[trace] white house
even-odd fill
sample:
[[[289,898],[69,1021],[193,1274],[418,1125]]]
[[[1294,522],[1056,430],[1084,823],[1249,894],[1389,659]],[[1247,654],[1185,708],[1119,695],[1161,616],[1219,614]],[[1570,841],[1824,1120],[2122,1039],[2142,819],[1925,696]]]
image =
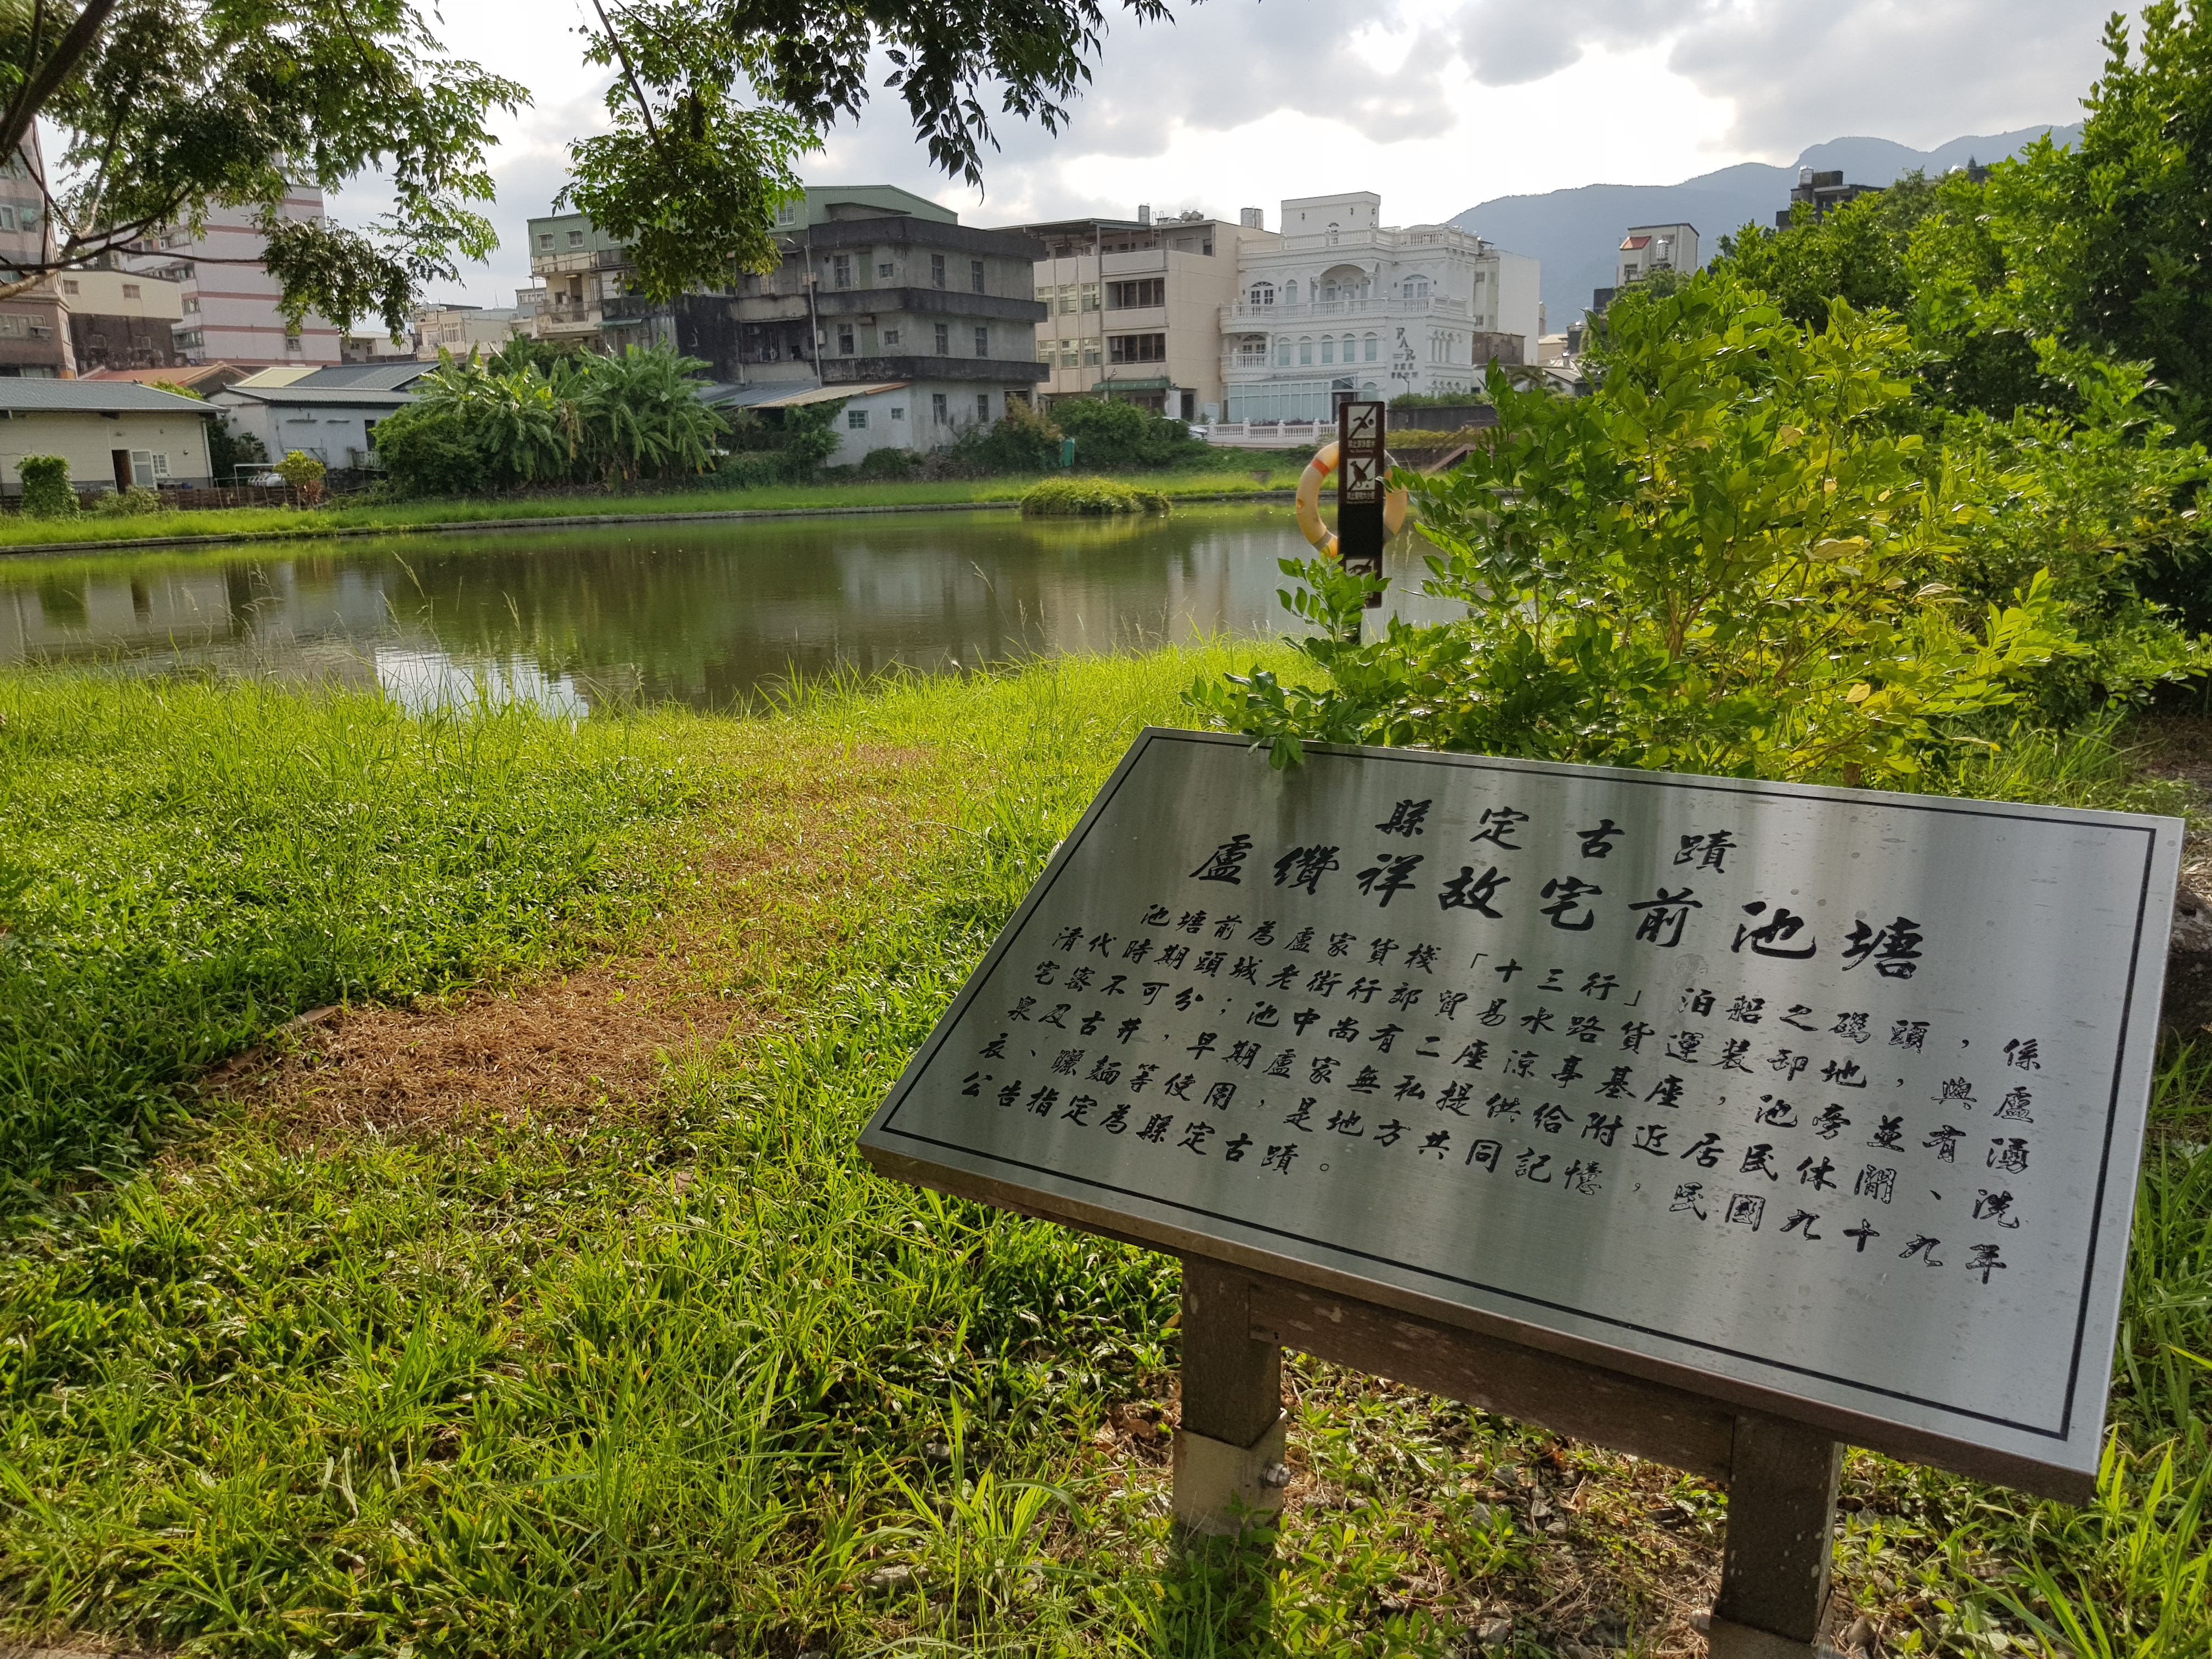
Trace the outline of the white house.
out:
[[[1526,363],[1541,331],[1540,263],[1446,226],[1383,227],[1380,197],[1370,191],[1284,201],[1279,242],[1245,244],[1241,251],[1238,298],[1222,310],[1223,364],[1230,422],[1329,419],[1341,395],[1388,398],[1407,393],[1465,393],[1479,388],[1488,362]]]
[[[233,431],[250,434],[260,441],[272,461],[295,449],[314,456],[333,469],[368,469],[375,466],[374,433],[376,423],[416,398],[405,387],[436,364],[404,361],[335,366],[304,373],[284,368],[264,371],[214,394],[211,399]]]
[[[0,489],[9,495],[21,494],[20,463],[27,455],[58,455],[69,461],[71,481],[80,488],[177,485],[205,486],[210,480],[206,423],[215,413],[208,403],[129,381],[96,381],[0,377]]]
[[[1698,231],[1692,224],[1677,223],[1632,227],[1620,244],[1616,266],[1616,289],[1625,289],[1660,270],[1675,270],[1686,274],[1695,272],[1700,266]]]

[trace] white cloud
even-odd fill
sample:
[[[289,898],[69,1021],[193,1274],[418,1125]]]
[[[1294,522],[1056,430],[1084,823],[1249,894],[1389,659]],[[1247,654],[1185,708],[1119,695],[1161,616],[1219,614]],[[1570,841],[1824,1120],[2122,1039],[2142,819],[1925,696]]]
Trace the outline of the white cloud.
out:
[[[1273,224],[1279,198],[1340,188],[1375,189],[1395,222],[1442,220],[1486,198],[1597,182],[1666,184],[1740,160],[1790,161],[1805,146],[1844,135],[1880,136],[1923,148],[1959,135],[2070,119],[2099,64],[2103,0],[1385,0],[1349,33],[1343,13],[1316,0],[1214,0],[1183,9],[1172,26],[1116,25],[1062,135],[1008,118],[986,161],[983,197],[931,171],[896,94],[878,94],[863,120],[836,128],[805,173],[819,181],[894,183],[935,198],[981,225],[1082,213],[1264,206]],[[448,17],[451,47],[533,88],[537,107],[502,126],[495,162],[502,249],[458,285],[477,303],[507,304],[528,275],[524,221],[547,210],[564,176],[566,141],[601,124],[605,76],[581,64],[576,0],[546,9],[516,0],[479,0]],[[366,215],[377,197],[359,187],[338,204],[341,214]]]

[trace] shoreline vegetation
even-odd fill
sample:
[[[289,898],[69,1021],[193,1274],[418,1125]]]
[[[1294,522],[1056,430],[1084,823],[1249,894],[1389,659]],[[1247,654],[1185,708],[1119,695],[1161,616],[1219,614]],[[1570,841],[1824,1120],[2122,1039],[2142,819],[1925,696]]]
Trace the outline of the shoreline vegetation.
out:
[[[312,507],[246,507],[171,512],[131,518],[0,519],[0,558],[82,550],[101,553],[132,547],[185,546],[383,533],[429,533],[499,525],[558,526],[561,520],[596,526],[717,518],[975,508],[1015,509],[1039,481],[1034,477],[1015,476],[962,481],[769,485],[739,489],[708,483],[692,489],[381,501]],[[1271,501],[1288,495],[1305,463],[1257,453],[1243,470],[1138,473],[1100,478],[1078,473],[1073,483],[1139,489],[1182,502]]]
[[[1461,1656],[1686,1652],[1717,1576],[1726,1496],[1706,1482],[1364,1376],[1288,1358],[1293,1486],[1273,1558],[1173,1547],[1164,1512],[1179,1306],[1173,1265],[1152,1255],[879,1180],[854,1154],[854,1135],[1139,727],[1194,720],[1181,689],[1231,670],[1307,672],[1290,647],[1253,643],[1042,662],[991,673],[795,685],[765,714],[642,713],[575,722],[515,709],[412,720],[373,695],[27,671],[0,675],[0,778],[15,833],[0,870],[0,1049],[9,1055],[0,1257],[0,1629],[210,1653],[879,1653]],[[2008,1595],[2051,1606],[2034,1574],[2127,1640],[2077,1653],[2199,1651],[2205,1638],[2206,1354],[2212,1354],[2212,1067],[2183,1051],[2160,1073],[2139,1203],[2100,1502],[2076,1510],[1854,1451],[1835,1545],[1838,1605],[1889,1654],[2042,1652]],[[2178,811],[2188,790],[2149,775],[2111,728],[2035,736],[1916,778],[1918,790]]]

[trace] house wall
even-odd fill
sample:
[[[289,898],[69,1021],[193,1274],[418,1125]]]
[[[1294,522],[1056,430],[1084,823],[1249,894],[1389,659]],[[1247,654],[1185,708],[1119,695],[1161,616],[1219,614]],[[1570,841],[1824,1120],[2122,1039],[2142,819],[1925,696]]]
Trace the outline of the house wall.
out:
[[[220,394],[214,399],[234,432],[249,434],[261,441],[272,462],[297,449],[315,457],[331,468],[362,468],[374,465],[369,428],[396,412],[396,405],[352,405],[328,403],[301,404]]]
[[[966,430],[992,423],[1005,413],[1006,389],[966,380],[934,380],[915,382],[891,391],[854,397],[846,403],[836,422],[841,442],[830,464],[856,465],[871,451],[885,447],[925,452],[950,445]],[[854,425],[855,414],[865,416],[865,425]]]
[[[0,421],[0,490],[10,495],[21,494],[20,462],[27,455],[58,454],[69,460],[72,480],[81,488],[113,488],[116,479],[112,452],[120,449],[135,453],[130,482],[151,486],[167,483],[202,486],[210,482],[204,417],[190,413],[127,413],[116,416],[62,411],[18,412]]]

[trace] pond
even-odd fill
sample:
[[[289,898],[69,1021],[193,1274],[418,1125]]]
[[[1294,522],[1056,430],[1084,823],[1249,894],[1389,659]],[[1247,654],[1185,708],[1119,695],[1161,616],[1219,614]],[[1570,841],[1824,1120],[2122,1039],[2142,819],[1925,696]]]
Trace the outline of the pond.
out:
[[[1279,559],[1306,551],[1287,506],[1190,509],[1164,519],[1100,523],[1023,520],[1009,513],[885,514],[366,538],[0,568],[0,665],[48,661],[146,672],[193,671],[374,687],[417,709],[489,696],[524,699],[559,713],[664,701],[726,709],[798,675],[984,666],[1029,656],[1139,647],[1217,635],[1262,635],[1295,624],[1276,601]],[[1419,581],[1421,544],[1407,536],[1391,549],[1389,574],[1400,584]],[[1449,609],[1409,594],[1405,615],[1433,617]]]

